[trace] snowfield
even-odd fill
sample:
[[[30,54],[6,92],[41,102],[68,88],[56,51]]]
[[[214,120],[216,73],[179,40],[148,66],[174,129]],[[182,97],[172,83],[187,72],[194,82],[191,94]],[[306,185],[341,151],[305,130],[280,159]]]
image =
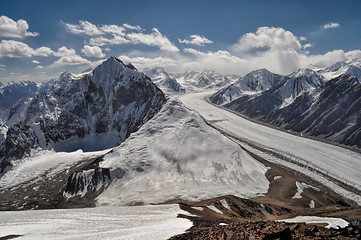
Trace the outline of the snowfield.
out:
[[[296,136],[262,125],[247,120],[229,111],[217,107],[206,102],[204,98],[213,94],[215,92],[204,92],[184,95],[179,98],[189,109],[192,109],[206,120],[210,124],[239,140],[244,148],[263,157],[269,161],[284,165],[307,175],[327,186],[343,196],[353,200],[361,205],[361,196],[343,189],[335,182],[325,178],[324,174],[355,188],[361,191],[361,154],[339,147],[321,142]],[[251,146],[256,146],[266,151],[259,151]],[[277,155],[285,157],[287,161],[277,158]]]
[[[327,228],[331,228],[338,229],[339,227],[343,228],[348,226],[349,223],[343,219],[339,218],[322,217],[312,216],[297,216],[297,217],[290,219],[280,220],[278,221],[289,223],[297,223],[304,222],[310,224],[322,223],[326,223],[329,224],[325,227]]]
[[[121,169],[125,172],[124,176],[113,181],[110,185],[97,199],[97,206],[116,205],[126,205],[137,202],[152,203],[160,203],[170,200],[179,199],[194,200],[202,200],[229,194],[247,198],[254,197],[267,192],[269,183],[264,174],[268,169],[245,152],[240,146],[209,126],[195,113],[187,109],[176,99],[171,99],[156,116],[145,124],[136,132],[131,134],[129,138],[118,147],[114,148],[112,152],[106,155],[100,167],[109,168],[114,170]]]
[[[42,150],[35,153],[34,156],[12,161],[13,166],[11,170],[5,173],[5,175],[0,178],[0,188],[10,188],[19,184],[26,183],[30,184],[43,179],[46,176],[54,176],[59,173],[65,171],[85,159],[101,157],[102,156],[111,150],[111,149],[101,151],[93,152],[83,152],[82,150],[78,150],[73,152],[56,152],[52,150]]]
[[[167,239],[175,235],[180,234],[192,226],[191,221],[183,218],[177,218],[177,214],[184,214],[187,213],[179,209],[178,205],[159,205],[155,206],[113,207],[77,209],[41,210],[32,211],[0,212],[0,238],[9,235],[25,235],[17,239],[85,239],[89,240],[108,239],[142,239],[150,240]]]

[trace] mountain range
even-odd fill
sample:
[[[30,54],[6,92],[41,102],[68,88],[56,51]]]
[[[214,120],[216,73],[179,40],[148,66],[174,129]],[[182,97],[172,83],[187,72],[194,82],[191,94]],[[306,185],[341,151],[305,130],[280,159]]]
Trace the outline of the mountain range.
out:
[[[161,203],[178,199],[197,201],[221,195],[256,196],[267,191],[269,180],[265,176],[268,167],[257,161],[258,157],[209,126],[218,121],[227,121],[227,119],[217,119],[207,122],[194,111],[185,106],[183,101],[187,99],[187,93],[219,90],[208,99],[213,103],[251,118],[277,127],[343,144],[360,146],[360,121],[359,108],[361,104],[359,76],[360,60],[355,60],[336,64],[328,68],[318,69],[314,67],[299,70],[287,76],[276,74],[264,69],[255,70],[241,78],[237,76],[223,76],[212,71],[190,72],[179,74],[170,74],[160,67],[145,70],[143,74],[130,64],[125,64],[115,57],[111,57],[95,68],[79,74],[64,73],[57,79],[34,89],[31,96],[26,95],[2,113],[2,123],[0,127],[0,143],[2,184],[14,186],[26,180],[23,203],[29,208],[40,206],[64,206],[64,202],[78,206],[108,205],[146,203]],[[40,204],[36,192],[39,177],[52,181],[55,177],[63,180],[66,184],[56,183],[56,189],[49,192],[49,202]],[[34,192],[34,204],[26,200],[27,190]],[[20,207],[9,201],[7,207]],[[21,170],[25,165],[29,172],[25,173]],[[30,82],[23,87],[34,86]],[[9,189],[10,196],[16,190]]]
[[[263,69],[251,72],[235,83],[219,91],[209,98],[211,102],[267,124],[287,130],[291,130],[307,136],[317,137],[330,142],[352,146],[361,147],[361,126],[360,122],[361,90],[360,78],[361,74],[361,60],[355,59],[345,62],[340,62],[323,69],[317,69],[313,67],[299,70],[287,76],[281,76]]]

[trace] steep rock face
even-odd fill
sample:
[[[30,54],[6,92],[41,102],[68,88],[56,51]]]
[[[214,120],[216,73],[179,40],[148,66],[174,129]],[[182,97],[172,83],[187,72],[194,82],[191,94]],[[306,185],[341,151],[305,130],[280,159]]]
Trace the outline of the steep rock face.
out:
[[[283,83],[268,90],[261,95],[251,99],[247,98],[240,98],[224,106],[251,117],[272,125],[302,133],[306,135],[318,137],[337,143],[361,147],[361,115],[360,111],[361,101],[361,85],[357,77],[344,74],[334,79],[325,82],[323,78],[316,74],[295,74],[294,78],[289,79]]]
[[[145,68],[143,72],[149,77],[150,77],[155,84],[164,91],[168,91],[181,93],[185,92],[185,89],[178,83],[176,79],[170,76],[163,68],[159,67],[154,67],[156,68]]]
[[[301,133],[305,135],[321,138],[331,142],[361,147],[361,118],[360,111],[361,101],[360,97],[361,93],[361,59],[353,59],[343,62],[339,62],[327,68],[319,68],[313,67],[301,69],[290,75],[285,77],[275,84],[269,87],[267,90],[256,93],[250,91],[250,86],[261,86],[255,81],[244,81],[255,72],[250,73],[236,83],[218,92],[209,98],[212,102],[243,114],[247,116],[274,126]],[[256,90],[261,88],[254,87]]]
[[[229,103],[237,99],[242,97],[247,99],[252,98],[278,84],[283,81],[286,77],[276,74],[272,73],[265,69],[259,69],[261,70],[256,70],[246,75],[233,84],[217,92],[217,93],[210,97],[210,101],[216,104],[221,105]]]
[[[312,136],[321,136],[332,141],[348,145],[361,147],[361,114],[360,110],[361,102],[361,85],[356,77],[345,74],[326,83],[324,90],[320,95],[317,100],[310,108],[310,109],[301,116],[301,121],[286,126],[289,128],[296,131],[301,131]]]
[[[55,145],[74,139],[82,139],[95,134],[110,134],[118,137],[121,143],[130,133],[135,131],[145,122],[154,116],[160,109],[166,100],[161,90],[153,84],[149,78],[136,70],[133,66],[124,64],[118,59],[112,57],[105,61],[91,72],[78,75],[67,73],[62,74],[58,81],[32,98],[21,101],[11,107],[1,128],[0,146],[1,160],[17,159],[30,154],[31,150],[36,148],[49,149]]]

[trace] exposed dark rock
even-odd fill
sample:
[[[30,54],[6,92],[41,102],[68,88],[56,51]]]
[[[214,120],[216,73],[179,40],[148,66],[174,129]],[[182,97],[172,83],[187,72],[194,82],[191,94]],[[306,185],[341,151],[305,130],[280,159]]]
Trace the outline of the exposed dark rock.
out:
[[[308,136],[317,137],[331,142],[353,146],[361,147],[361,114],[360,110],[361,102],[361,85],[356,77],[345,74],[324,83],[321,81],[312,81],[308,78],[302,78],[302,85],[299,78],[295,79],[289,79],[279,85],[275,86],[264,92],[259,96],[251,98],[248,96],[241,97],[225,105],[225,107],[265,123],[296,132],[300,132],[304,135]],[[281,108],[280,107],[284,100],[281,93],[286,85],[289,81],[293,81],[293,89],[292,95],[294,99],[289,105]],[[305,84],[309,84],[310,91],[301,91],[307,89]],[[316,98],[315,91],[320,94]]]

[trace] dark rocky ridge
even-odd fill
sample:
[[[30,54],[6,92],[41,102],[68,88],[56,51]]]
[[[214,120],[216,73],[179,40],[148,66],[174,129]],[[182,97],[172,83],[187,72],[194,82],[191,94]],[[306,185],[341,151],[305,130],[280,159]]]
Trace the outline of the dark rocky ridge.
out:
[[[306,136],[316,137],[334,143],[343,144],[351,146],[361,147],[361,114],[360,110],[361,102],[361,85],[356,77],[346,74],[344,74],[334,79],[330,80],[325,83],[321,81],[317,83],[304,76],[303,83],[309,83],[318,92],[312,91],[299,91],[296,89],[303,85],[300,85],[299,79],[288,79],[284,82],[267,90],[255,98],[241,97],[225,105],[225,107],[270,125],[300,133]],[[293,91],[295,96],[293,102],[289,105],[282,108],[279,107],[283,101],[280,93],[283,86],[292,80],[294,86]],[[318,93],[318,97],[314,96]]]

